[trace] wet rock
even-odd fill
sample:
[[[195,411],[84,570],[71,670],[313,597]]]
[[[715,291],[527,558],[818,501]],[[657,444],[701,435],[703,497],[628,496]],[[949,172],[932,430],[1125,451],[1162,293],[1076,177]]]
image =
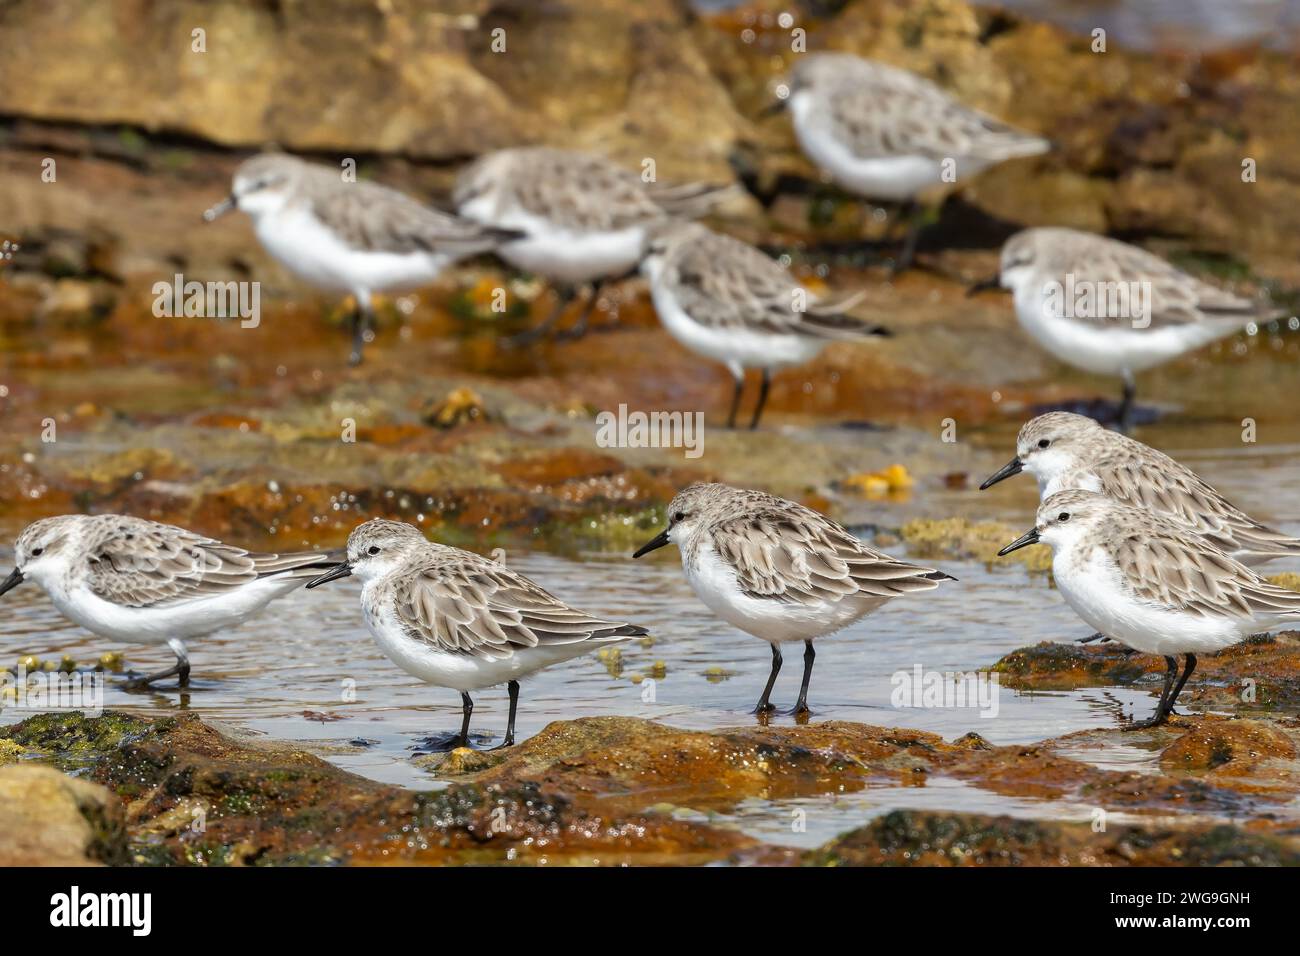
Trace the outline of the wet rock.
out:
[[[191,716],[150,721],[109,713],[94,719],[73,715],[44,715],[5,729],[2,735],[57,763],[79,762],[93,778],[126,802],[127,846],[135,863],[223,865],[352,863],[551,862],[584,863],[699,863],[726,859],[757,844],[739,833],[699,823],[636,813],[589,812],[561,793],[543,794],[536,784],[454,786],[436,793],[419,793],[386,786],[347,773],[299,750],[234,741]]]
[[[1300,864],[1300,850],[1288,841],[1248,832],[1234,826],[1144,827],[1112,824],[1099,834],[1087,824],[1029,820],[971,814],[956,814],[896,810],[803,856],[804,865],[837,866],[921,865],[932,866],[1118,866],[1219,865],[1292,866]]]
[[[0,768],[0,866],[72,866],[121,863],[126,861],[126,834],[122,804],[103,786],[69,776],[51,768],[25,763]]]
[[[130,853],[135,862],[212,864],[305,863],[599,862],[603,863],[796,862],[791,850],[755,842],[731,826],[727,814],[744,803],[849,793],[884,779],[920,787],[943,777],[1005,796],[1076,804],[1082,817],[1099,808],[1187,817],[1171,830],[1133,828],[1114,838],[1114,852],[1130,860],[1182,854],[1188,859],[1278,861],[1289,852],[1266,837],[1286,834],[1285,819],[1272,813],[1296,793],[1294,738],[1247,727],[1207,727],[1203,719],[1179,718],[1157,738],[1173,746],[1157,772],[1111,772],[1062,754],[1056,747],[1075,740],[995,747],[973,733],[950,743],[933,733],[841,722],[789,727],[755,726],[708,732],[683,730],[636,718],[606,717],[556,722],[515,747],[485,753],[464,748],[419,760],[450,785],[434,794],[401,790],[348,774],[300,750],[232,740],[192,716],[150,721],[110,713],[99,719],[46,714],[0,732],[26,749],[24,756],[78,769],[125,800]],[[903,819],[891,828],[824,849],[820,862],[850,862],[877,854],[880,861],[1000,863],[1065,857],[1077,863],[1106,862],[1110,850],[1089,849],[1055,824],[933,824]],[[1253,843],[1229,831],[1213,838],[1204,817],[1254,815],[1261,837]],[[1195,769],[1202,753],[1230,755],[1211,769]]]
[[[1271,712],[1280,709],[1292,710],[1300,704],[1300,633],[1287,631],[1274,635],[1260,635],[1213,655],[1198,656],[1198,665],[1178,701],[1197,706],[1229,707],[1243,711]],[[1007,654],[995,666],[1006,686],[1019,689],[1073,689],[1094,686],[1149,684],[1157,694],[1166,668],[1162,657],[1130,653],[1119,644],[1042,643]]]
[[[1210,771],[1219,776],[1244,776],[1255,774],[1266,761],[1292,761],[1298,756],[1295,743],[1287,734],[1260,721],[1240,720],[1206,720],[1178,738],[1161,752],[1160,764],[1165,769]]]
[[[1041,642],[1036,645],[1011,652],[997,662],[992,669],[1001,675],[1004,686],[1020,689],[1069,690],[1091,686],[1130,685],[1153,673],[1142,657],[1128,653],[1126,648],[1115,644],[1083,645],[1073,642]]]

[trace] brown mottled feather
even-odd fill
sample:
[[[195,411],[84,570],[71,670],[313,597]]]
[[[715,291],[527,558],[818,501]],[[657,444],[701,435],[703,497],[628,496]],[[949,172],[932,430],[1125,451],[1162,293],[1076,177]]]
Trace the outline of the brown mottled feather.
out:
[[[88,586],[93,593],[110,602],[132,607],[161,607],[204,596],[221,595],[268,575],[284,574],[305,579],[319,573],[339,557],[320,552],[273,554],[255,553],[169,525],[126,516],[102,515],[89,519],[83,545],[89,550]]]
[[[449,653],[461,653],[489,660],[508,658],[515,649],[550,644],[569,644],[645,634],[640,626],[603,621],[566,605],[522,574],[473,553],[428,543],[422,555],[393,580],[396,615],[409,637]]]
[[[887,334],[879,326],[843,313],[858,300],[819,301],[805,289],[780,264],[748,244],[693,223],[685,223],[659,234],[667,240],[668,248],[660,280],[666,285],[684,312],[694,321],[709,328],[752,330],[777,335],[795,334],[826,339],[854,339],[869,335]]]

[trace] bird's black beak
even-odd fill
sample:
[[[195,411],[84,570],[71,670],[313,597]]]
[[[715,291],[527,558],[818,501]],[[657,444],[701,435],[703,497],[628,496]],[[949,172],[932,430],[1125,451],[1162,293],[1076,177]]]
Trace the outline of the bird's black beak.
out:
[[[984,291],[1001,288],[1000,275],[995,274],[984,279],[977,281],[968,287],[966,291],[966,297],[970,298]]]
[[[203,213],[203,218],[205,222],[211,222],[224,215],[237,207],[237,200],[233,193],[207,210]]]
[[[0,585],[0,595],[4,594],[24,581],[24,575],[20,569],[15,568],[12,572]]]
[[[633,554],[633,558],[639,558],[644,555],[667,545],[670,543],[668,529],[665,529],[641,547]]]
[[[1010,553],[1026,546],[1038,543],[1040,538],[1037,528],[1033,528],[1003,548],[998,552],[998,556],[1004,556]]]
[[[350,564],[345,561],[309,581],[306,585],[306,589],[312,589],[330,581],[351,575],[353,570]]]
[[[1014,458],[982,483],[979,490],[985,490],[994,485],[1006,479],[1017,475],[1023,471],[1023,463],[1018,457]]]

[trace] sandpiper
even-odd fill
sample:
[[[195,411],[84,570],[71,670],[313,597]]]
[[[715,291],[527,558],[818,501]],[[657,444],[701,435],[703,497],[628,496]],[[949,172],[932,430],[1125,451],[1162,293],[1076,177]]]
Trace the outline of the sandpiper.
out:
[[[461,692],[463,717],[460,733],[450,740],[448,747],[467,746],[473,703],[468,692],[506,682],[509,695],[509,716],[503,746],[513,745],[520,680],[544,668],[589,652],[598,647],[648,633],[642,626],[604,621],[567,605],[518,572],[480,555],[428,541],[415,525],[374,518],[354,528],[348,539],[346,560],[307,583],[310,588],[354,574],[362,580],[361,603],[367,627],[383,652],[403,670],[425,682]]]
[[[344,174],[343,168],[314,164],[284,154],[262,154],[243,162],[234,173],[231,195],[203,213],[209,222],[236,208],[251,216],[257,237],[271,255],[305,281],[326,290],[350,293],[357,304],[351,317],[352,345],[349,362],[359,365],[373,318],[371,299],[373,293],[408,290],[428,285],[449,265],[461,259],[489,251],[519,233],[468,222],[425,205],[396,190]]]
[[[1027,422],[1018,434],[1015,457],[980,486],[982,490],[1023,471],[1036,477],[1042,501],[1061,490],[1082,489],[1100,493],[1119,502],[1144,509],[1185,526],[1234,559],[1251,567],[1283,556],[1300,555],[1300,539],[1264,525],[1235,507],[1218,491],[1185,466],[1150,446],[1105,428],[1087,416],[1058,411],[1041,415]]]
[[[687,580],[702,602],[723,620],[772,645],[771,672],[754,713],[765,714],[775,709],[769,698],[782,664],[781,643],[801,641],[805,644],[803,679],[793,714],[808,714],[807,693],[815,655],[813,641],[843,629],[898,595],[935,588],[939,581],[955,579],[943,572],[910,564],[872,549],[836,522],[798,503],[764,493],[713,483],[698,483],[677,494],[668,507],[668,527],[634,553],[634,559],[672,543],[678,546]]]
[[[970,292],[999,285],[1012,291],[1015,314],[1022,327],[1046,350],[1066,364],[1088,372],[1123,378],[1123,396],[1118,416],[1120,430],[1131,430],[1136,374],[1251,326],[1279,317],[1283,312],[1263,303],[1227,292],[1187,274],[1147,251],[1107,237],[1061,227],[1025,229],[1008,239],[1001,250],[1000,277],[974,284]]]
[[[697,223],[674,221],[656,227],[650,232],[640,268],[648,280],[657,315],[670,334],[689,349],[725,364],[735,380],[727,427],[734,427],[747,368],[761,368],[761,387],[749,426],[756,429],[767,399],[773,370],[811,360],[832,340],[853,341],[890,334],[879,325],[845,314],[862,298],[860,293],[820,302],[779,264],[745,242],[714,232]]]
[[[460,216],[485,226],[518,231],[522,237],[502,244],[495,252],[513,267],[552,280],[558,304],[540,325],[508,341],[519,345],[543,337],[560,319],[580,288],[585,291],[585,305],[575,324],[563,337],[574,338],[582,335],[604,284],[634,272],[641,255],[647,227],[674,215],[689,217],[705,213],[722,192],[713,186],[692,183],[675,185],[643,181],[641,176],[601,156],[573,150],[536,146],[500,150],[483,156],[462,170],[452,197]]]
[[[1070,607],[1098,632],[1137,651],[1164,656],[1167,670],[1161,698],[1152,719],[1127,724],[1125,730],[1152,727],[1164,723],[1197,663],[1196,654],[1217,652],[1269,628],[1300,623],[1300,593],[1273,585],[1180,523],[1087,490],[1075,489],[1053,493],[1040,506],[1035,527],[999,551],[1003,555],[1037,542],[1053,548],[1053,580]],[[1185,668],[1179,677],[1177,658],[1185,654]]]
[[[68,515],[41,519],[27,526],[15,543],[15,569],[0,586],[0,595],[28,579],[42,587],[60,612],[77,624],[102,637],[130,643],[167,645],[177,656],[174,667],[133,680],[128,686],[141,687],[165,677],[177,676],[179,687],[188,685],[190,664],[185,641],[239,624],[337,562],[337,556],[319,552],[275,554],[255,553],[170,525],[124,515],[106,514],[90,516]]]
[[[989,167],[1011,159],[1042,154],[1050,149],[1048,140],[1014,128],[966,106],[932,82],[909,71],[844,53],[814,53],[799,55],[785,84],[787,96],[776,104],[788,107],[796,137],[806,156],[844,190],[866,198],[912,205],[922,193],[971,179]],[[913,218],[895,268],[906,268],[912,260],[921,220]]]

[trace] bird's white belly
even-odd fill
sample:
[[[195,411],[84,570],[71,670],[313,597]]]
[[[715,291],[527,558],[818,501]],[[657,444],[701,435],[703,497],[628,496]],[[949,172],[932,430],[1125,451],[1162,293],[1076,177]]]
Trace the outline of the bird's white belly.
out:
[[[414,289],[431,283],[453,258],[449,255],[420,251],[409,253],[369,252],[349,247],[310,213],[302,209],[262,216],[256,223],[256,234],[268,252],[297,276],[318,287],[328,290],[350,292],[366,303],[371,292]]]
[[[872,600],[848,599],[816,605],[806,605],[752,597],[740,590],[734,570],[717,556],[711,545],[705,543],[697,552],[694,565],[683,555],[683,565],[688,582],[702,602],[721,619],[754,636],[774,644],[808,640],[832,634],[857,620],[884,603],[884,599]]]
[[[1237,624],[1226,618],[1209,619],[1190,612],[1166,610],[1138,600],[1124,587],[1119,571],[1098,549],[1090,558],[1073,567],[1059,553],[1053,564],[1055,581],[1065,600],[1080,617],[1097,631],[1141,652],[1169,656],[1184,653],[1212,653],[1236,643],[1258,628],[1243,624]]]
[[[903,201],[942,183],[940,161],[920,155],[905,155],[869,158],[858,157],[827,127],[817,122],[812,105],[801,98],[806,94],[796,94],[791,106],[793,128],[802,149],[809,159],[841,187],[863,197],[886,201]],[[972,176],[983,168],[983,164],[963,169],[958,158],[958,177]]]
[[[409,674],[424,682],[465,692],[501,684],[509,680],[520,680],[546,667],[591,652],[598,642],[590,641],[516,649],[510,657],[497,660],[486,660],[467,654],[448,653],[408,636],[397,621],[387,614],[372,612],[370,602],[362,598],[367,626],[379,647],[392,662]]]
[[[1039,288],[1016,292],[1015,311],[1020,324],[1041,346],[1062,362],[1088,372],[1113,376],[1146,370],[1231,333],[1232,327],[1206,324],[1136,328],[1112,324],[1102,326],[1085,319],[1064,318],[1054,310]]]
[[[464,204],[458,210],[463,218],[494,227],[519,230],[527,234],[525,238],[504,243],[496,250],[498,255],[514,268],[558,281],[579,284],[622,275],[634,269],[642,254],[645,230],[643,226],[601,231],[577,231],[561,228],[548,219],[519,209],[499,211],[494,197],[485,194]]]
[[[203,636],[241,623],[262,610],[272,600],[306,583],[306,579],[285,576],[260,579],[221,595],[213,595],[171,605],[150,607],[129,607],[106,601],[85,588],[77,588],[70,592],[49,591],[51,600],[62,613],[77,624],[102,637],[130,643],[162,644],[173,638],[186,639]]]
[[[697,322],[685,313],[670,290],[663,283],[651,282],[652,299],[661,322],[669,333],[685,347],[699,354],[726,364],[730,367],[774,369],[805,362],[816,356],[826,344],[823,340],[794,334],[780,335],[764,333],[742,328],[714,329]]]

